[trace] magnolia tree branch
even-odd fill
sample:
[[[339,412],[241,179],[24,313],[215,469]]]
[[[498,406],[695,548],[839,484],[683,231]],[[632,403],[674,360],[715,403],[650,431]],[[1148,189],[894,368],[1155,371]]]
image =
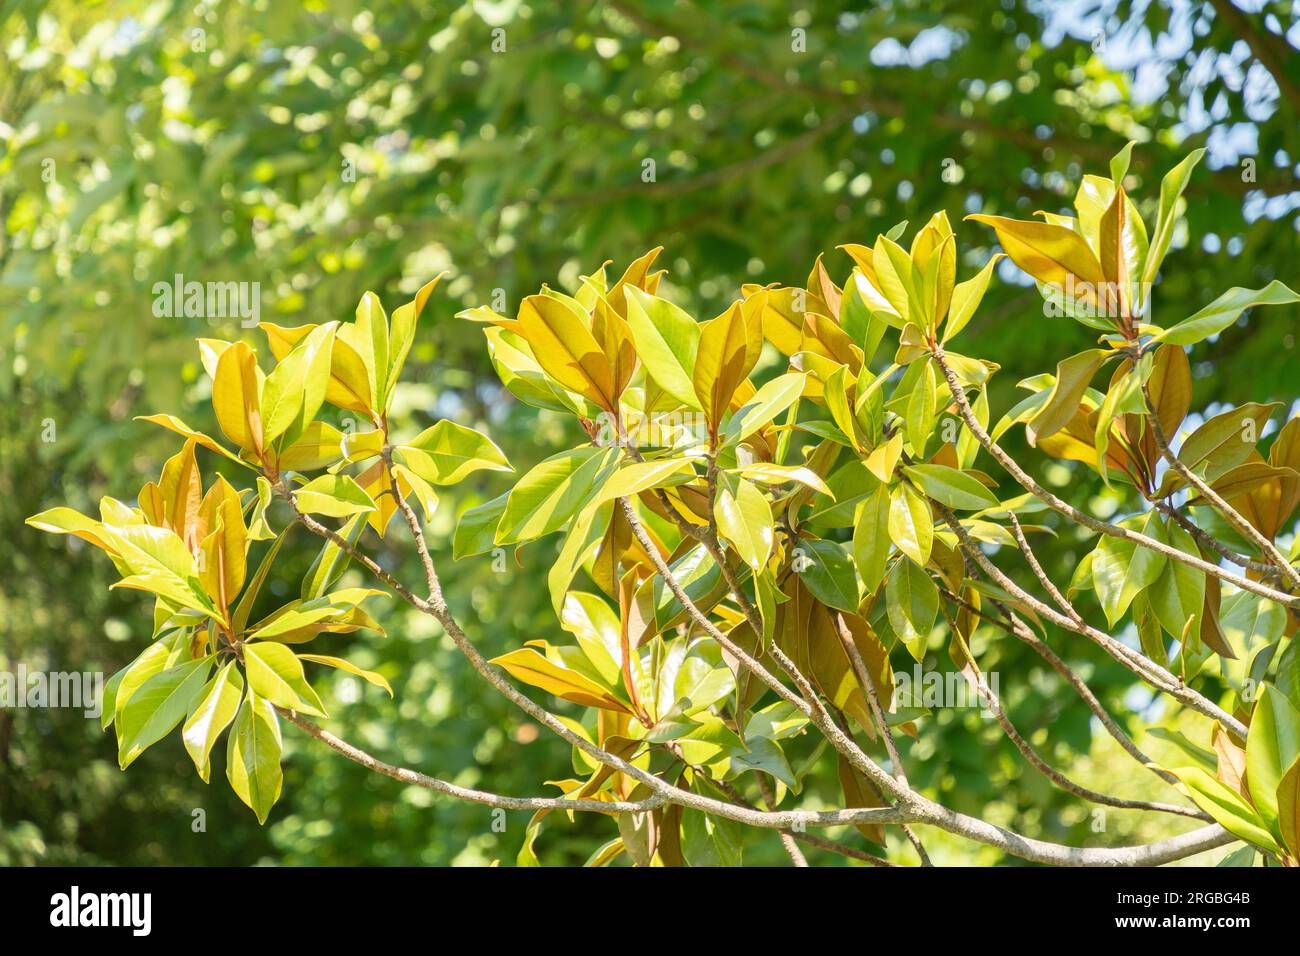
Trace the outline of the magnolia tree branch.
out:
[[[1068,682],[1116,742],[1140,764],[1150,770],[1167,783],[1175,785],[1179,782],[1174,775],[1162,769],[1142,751],[1102,705],[1090,688],[1027,624],[1010,610],[994,602],[1005,618],[992,615],[961,597],[952,593],[941,585],[940,590],[946,599],[963,607],[1020,640],[1045,659],[1051,667]]]
[[[884,714],[874,682],[841,614],[835,614],[835,621],[838,635],[853,666],[859,682],[868,700],[874,721],[878,727],[890,759],[892,772],[901,785],[910,789],[904,766],[896,745],[896,740]],[[931,862],[922,842],[910,827],[903,826],[902,830],[917,852],[923,866],[932,866]]]
[[[1244,739],[1246,732],[1244,725],[1198,692],[1185,685],[1162,667],[1114,638],[1053,608],[1027,592],[1001,571],[978,547],[952,511],[941,503],[932,500],[933,507],[951,527],[966,551],[993,581],[1041,615],[1059,626],[1090,639],[1117,661],[1155,688],[1167,694],[1184,705],[1220,723]]]
[[[1084,621],[1072,604],[1067,600],[1044,570],[1028,541],[1014,511],[1008,509],[1007,514],[1013,535],[1033,573],[1045,590],[1062,611],[1068,615],[1078,624],[1083,625]]]
[[[885,747],[890,759],[893,775],[904,787],[909,786],[904,766],[896,745],[896,741],[884,714],[874,682],[854,641],[852,635],[840,614],[835,614],[835,622],[839,638],[852,664],[856,677],[866,696],[875,722],[879,728]]]
[[[291,488],[282,484],[286,497],[301,523],[310,531],[332,542],[391,586],[407,603],[438,621],[473,667],[490,685],[531,717],[594,759],[621,772],[675,803],[738,822],[766,828],[812,824],[829,826],[844,823],[893,822],[894,810],[880,811],[853,810],[807,815],[789,812],[768,814],[748,810],[682,790],[606,751],[574,732],[557,717],[520,692],[495,668],[486,661],[467,637],[447,608],[431,560],[425,569],[431,572],[431,598],[427,600],[417,596],[335,532],[300,510]],[[398,493],[399,507],[421,537],[418,520]],[[859,820],[856,815],[861,813],[877,814]],[[850,818],[841,820],[837,814],[845,814]]]
[[[391,765],[332,734],[309,719],[291,710],[276,707],[279,714],[314,738],[362,767],[401,782],[451,796],[465,801],[508,810],[559,810],[613,814],[625,812],[644,812],[668,804],[670,799],[660,793],[639,801],[604,801],[598,800],[538,797],[512,797],[461,787],[416,771]]]
[[[1282,578],[1283,572],[1272,563],[1257,560],[1238,553],[1197,525],[1179,510],[1162,500],[1157,499],[1152,501],[1154,507],[1179,525],[1196,539],[1198,543],[1216,552],[1229,561],[1247,570],[1256,571],[1274,578]]]
[[[1157,415],[1154,412],[1146,417],[1157,446],[1162,456],[1172,469],[1195,489],[1202,498],[1209,503],[1239,532],[1261,549],[1262,554],[1285,575],[1292,587],[1300,588],[1300,572],[1289,563],[1271,540],[1266,537],[1174,454]],[[1155,408],[1148,386],[1144,382],[1142,392],[1149,409]]]
[[[868,778],[898,799],[897,807],[855,808],[827,811],[760,811],[738,806],[680,789],[610,753],[570,730],[563,722],[514,688],[474,647],[447,608],[431,559],[426,566],[432,597],[421,599],[335,532],[300,510],[291,488],[282,484],[284,494],[299,520],[309,531],[332,542],[395,590],[407,603],[438,621],[481,677],[531,717],[594,759],[640,782],[665,801],[757,828],[801,830],[809,826],[823,827],[866,824],[926,823],[1030,861],[1054,865],[1113,866],[1158,865],[1221,846],[1237,839],[1216,825],[1146,845],[1114,848],[1075,848],[1031,838],[947,808],[898,783],[869,758],[832,723],[827,739],[841,738],[858,757]],[[423,539],[418,519],[400,494],[396,493],[397,502],[414,534]],[[819,711],[791,694],[793,704],[818,724]],[[710,621],[707,630],[720,634]],[[663,562],[652,547],[650,555]]]
[[[1093,803],[1123,809],[1129,809],[1168,813],[1213,822],[1213,818],[1195,809],[1178,805],[1121,798],[1093,790],[1075,782],[1063,773],[1050,765],[1020,733],[1006,714],[999,697],[989,686],[981,673],[973,668],[973,679],[979,697],[983,699],[1005,734],[1015,747],[1030,764],[1057,787],[1076,796]]]
[[[1081,614],[1069,599],[1063,595],[1044,570],[1028,540],[1014,512],[1008,511],[1008,516],[1016,541],[1035,576],[1064,612],[1076,625],[1075,630],[1088,627]],[[1136,665],[1150,660],[1143,656],[1141,661],[1136,660],[1140,655],[1127,648]],[[980,561],[980,556],[975,556],[976,560]]]
[[[802,691],[803,699],[795,694],[726,636],[691,600],[649,538],[629,499],[619,499],[623,515],[637,540],[647,552],[666,585],[696,624],[780,696],[811,720],[831,744],[865,776],[891,796],[900,799],[907,791],[866,755],[856,743],[835,724],[808,681],[792,663],[783,666]]]
[[[1234,842],[1239,839],[1215,824],[1150,844],[1115,848],[1073,848],[1025,837],[1004,828],[954,812],[930,801],[925,801],[925,805],[917,810],[913,819],[934,825],[1032,862],[1065,866],[1155,866],[1181,859]]]
[[[1074,507],[1043,487],[1031,476],[991,437],[975,416],[954,371],[946,361],[942,347],[936,345],[932,354],[944,375],[960,416],[979,444],[986,449],[1021,486],[1058,513],[1092,530],[1129,541],[1211,575],[1238,588],[1272,600],[1286,607],[1300,608],[1300,596],[1285,593],[1236,574],[1197,556],[1188,554],[1175,547],[1126,528],[1099,519]]]

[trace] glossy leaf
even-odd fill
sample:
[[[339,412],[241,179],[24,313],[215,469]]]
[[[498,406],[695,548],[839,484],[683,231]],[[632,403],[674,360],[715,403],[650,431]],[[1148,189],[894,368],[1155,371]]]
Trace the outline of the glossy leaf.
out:
[[[345,475],[320,475],[295,491],[295,500],[299,509],[306,513],[337,517],[345,517],[374,511],[376,507],[374,500],[352,478]]]
[[[765,496],[750,482],[737,476],[724,473],[719,476],[717,494],[714,506],[714,514],[720,535],[732,545],[745,563],[755,570],[762,569],[770,556],[774,540],[774,521],[771,508]]]
[[[257,695],[250,686],[238,712],[228,738],[226,769],[227,779],[237,796],[253,810],[261,824],[265,823],[271,809],[279,798],[283,781],[281,765],[282,742],[278,718],[271,703]]]
[[[961,470],[938,464],[919,464],[905,467],[903,471],[926,495],[951,508],[962,510],[977,510],[998,506],[998,499],[980,482]]]
[[[201,778],[208,783],[210,776],[210,753],[217,740],[234,719],[240,705],[244,682],[234,660],[228,661],[204,688],[185,721],[182,731],[183,742]]]
[[[409,442],[398,446],[396,450],[401,461],[423,480],[435,485],[452,485],[478,470],[513,471],[503,453],[490,439],[478,432],[444,418]]]
[[[604,688],[577,672],[560,667],[535,650],[528,648],[522,648],[489,661],[501,667],[518,680],[554,695],[583,705],[630,714],[629,708]]]
[[[882,483],[859,504],[854,520],[853,545],[854,560],[867,593],[873,593],[884,578],[891,540],[889,526],[891,503],[889,489]]]
[[[297,655],[284,644],[269,640],[261,640],[244,644],[244,662],[250,690],[271,703],[289,709],[317,716],[327,716],[319,697],[306,681],[302,665]]]
[[[1274,280],[1262,289],[1254,290],[1237,287],[1232,288],[1195,314],[1156,335],[1156,340],[1173,345],[1193,345],[1221,332],[1235,322],[1246,309],[1263,305],[1282,305],[1300,302],[1300,296],[1278,280]]]
[[[889,577],[886,587],[887,610],[891,627],[917,661],[923,659],[926,645],[938,612],[938,589],[927,573],[911,560],[899,560]]]
[[[899,484],[892,489],[887,524],[890,538],[902,553],[922,567],[929,561],[934,534],[933,521],[929,504],[917,491],[907,484]]]

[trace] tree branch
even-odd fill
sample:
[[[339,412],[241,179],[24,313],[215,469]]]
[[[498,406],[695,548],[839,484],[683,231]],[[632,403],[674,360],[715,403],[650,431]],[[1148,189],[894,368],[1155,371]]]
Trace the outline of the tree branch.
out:
[[[1173,453],[1157,414],[1147,384],[1143,382],[1142,393],[1150,412],[1146,419],[1161,455],[1174,471],[1187,482],[1208,502],[1239,532],[1259,547],[1266,558],[1282,572],[1293,587],[1300,588],[1300,574],[1286,559],[1271,540],[1267,538]]]
[[[306,733],[360,766],[398,781],[454,797],[465,801],[508,810],[559,810],[613,814],[628,812],[644,812],[671,802],[665,795],[657,794],[640,801],[608,801],[581,799],[534,797],[512,797],[461,787],[416,771],[388,764],[325,730],[309,719],[291,710],[276,706],[277,713]]]
[[[940,589],[946,599],[963,607],[1020,640],[1045,659],[1051,667],[1068,682],[1117,743],[1140,764],[1171,785],[1179,783],[1175,776],[1159,767],[1150,757],[1143,752],[1105,709],[1087,684],[1022,620],[1010,610],[994,602],[995,606],[1005,615],[1005,619],[994,616],[940,585]]]
[[[1062,627],[1090,639],[1116,660],[1148,683],[1192,709],[1219,722],[1244,738],[1246,729],[1240,722],[1197,692],[1181,682],[1161,666],[1112,637],[1085,623],[1079,623],[1031,595],[1009,578],[988,559],[973,541],[952,511],[942,504],[932,500],[933,506],[954,531],[964,548],[995,582],[1042,615]]]
[[[1216,825],[1148,845],[1114,848],[1075,848],[1029,838],[979,819],[953,811],[909,789],[903,788],[850,742],[850,746],[884,783],[886,791],[898,794],[899,806],[882,808],[857,808],[829,811],[760,811],[739,807],[678,788],[605,751],[569,729],[562,721],[521,693],[482,657],[447,610],[434,571],[430,600],[419,598],[339,535],[300,510],[291,488],[281,485],[299,521],[312,532],[334,543],[390,585],[407,603],[438,620],[480,676],[529,715],[586,754],[640,782],[667,801],[747,825],[770,829],[801,830],[809,825],[822,827],[865,824],[927,823],[1031,861],[1055,865],[1118,866],[1159,865],[1228,843],[1237,839]],[[414,534],[424,536],[414,513],[398,491],[397,502]],[[833,736],[845,736],[832,725]]]
[[[1092,530],[1130,541],[1216,577],[1239,588],[1272,600],[1286,607],[1300,608],[1300,596],[1287,594],[1232,573],[1216,565],[1147,536],[1096,518],[1076,508],[1044,488],[992,439],[974,415],[953,369],[947,364],[942,347],[936,346],[932,354],[944,375],[963,421],[976,439],[1022,487],[1060,514]]]

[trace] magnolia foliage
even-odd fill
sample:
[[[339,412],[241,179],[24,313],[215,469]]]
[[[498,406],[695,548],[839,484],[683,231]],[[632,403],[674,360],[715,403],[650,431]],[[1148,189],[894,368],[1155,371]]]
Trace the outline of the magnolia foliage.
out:
[[[1279,281],[1258,290],[1232,289],[1191,316],[1164,327],[1152,323],[1152,288],[1180,222],[1181,196],[1200,151],[1168,173],[1147,221],[1124,189],[1128,148],[1104,176],[1084,176],[1073,217],[1045,213],[1033,222],[981,215],[1013,262],[1037,281],[1047,314],[1072,317],[1098,333],[1095,346],[1020,384],[1027,396],[991,426],[987,384],[998,364],[954,349],[994,278],[999,255],[959,282],[957,237],[942,211],[910,235],[904,222],[867,244],[842,247],[853,266],[841,286],[819,256],[804,287],[748,285],[723,313],[702,323],[660,295],[655,248],[615,277],[602,266],[568,294],[545,286],[508,317],[482,306],[461,315],[481,325],[502,384],[521,402],[576,418],[588,440],[537,464],[491,500],[460,515],[453,540],[456,558],[552,539],[557,550],[547,582],[561,637],[531,640],[492,661],[516,681],[562,701],[558,727],[575,741],[573,777],[556,781],[563,799],[608,804],[618,825],[592,862],[739,862],[738,814],[702,811],[686,794],[743,807],[797,808],[811,764],[787,758],[792,738],[822,732],[836,748],[844,808],[916,808],[894,737],[925,735],[931,709],[894,698],[895,670],[943,652],[1000,714],[972,648],[1014,637],[1043,644],[1051,629],[1087,636],[1148,683],[1203,716],[1205,747],[1187,743],[1183,766],[1151,767],[1205,817],[1271,860],[1294,864],[1300,852],[1300,653],[1295,642],[1300,575],[1275,542],[1290,531],[1300,494],[1300,421],[1294,418],[1259,446],[1279,405],[1247,404],[1205,419],[1178,442],[1192,400],[1189,353],[1254,307],[1297,302]],[[220,439],[165,413],[145,418],[184,437],[184,447],[130,503],[104,497],[97,520],[60,507],[29,519],[39,529],[78,536],[108,554],[126,586],[154,595],[154,641],[109,682],[102,723],[115,727],[122,768],[177,727],[201,777],[225,733],[229,785],[263,822],[281,792],[281,717],[327,714],[309,679],[316,667],[340,668],[388,689],[383,677],[311,648],[321,634],[383,631],[367,607],[395,590],[337,586],[344,569],[361,557],[365,530],[384,537],[400,510],[425,548],[412,500],[429,516],[438,506],[437,490],[477,471],[514,471],[489,437],[445,419],[413,436],[389,425],[394,393],[435,279],[391,316],[367,293],[350,323],[263,327],[273,364],[267,372],[249,343],[199,340]],[[1123,516],[1113,523],[1073,511],[1036,483],[997,443],[1018,426],[1043,456],[1077,463],[1123,494]],[[326,542],[294,600],[255,620],[251,615],[290,527],[274,528],[269,507],[277,495]],[[1028,540],[1050,529],[1032,519],[1050,509],[1099,533],[1063,591],[1041,573]],[[1002,575],[987,552],[1032,564],[1045,592],[1035,597]],[[1105,617],[1105,634],[1082,619],[1072,600],[1091,589]],[[319,416],[327,404],[366,424],[342,431]],[[1210,670],[1228,693],[1211,702],[1196,687]],[[535,862],[533,843],[550,806],[536,813],[520,861]],[[242,483],[200,471],[200,447]],[[1257,651],[1247,662],[1229,635],[1246,632]],[[611,808],[656,794],[665,799],[644,811]],[[991,466],[1001,465],[1020,486],[1010,497]],[[882,824],[858,826],[880,853]],[[398,588],[419,609],[443,610]],[[1131,620],[1136,641],[1113,639]]]

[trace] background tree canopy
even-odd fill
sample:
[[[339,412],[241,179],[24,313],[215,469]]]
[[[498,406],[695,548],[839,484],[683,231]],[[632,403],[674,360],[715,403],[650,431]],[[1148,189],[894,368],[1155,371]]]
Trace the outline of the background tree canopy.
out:
[[[89,511],[117,476],[154,474],[175,443],[132,416],[168,410],[207,430],[210,412],[194,336],[249,337],[236,320],[157,316],[155,284],[183,281],[259,283],[261,320],[291,325],[346,317],[366,289],[397,304],[442,269],[396,410],[411,423],[486,423],[521,472],[574,438],[566,421],[516,405],[492,374],[478,329],[451,316],[479,303],[513,311],[523,294],[663,244],[664,293],[702,316],[717,314],[745,281],[800,283],[818,252],[843,273],[850,261],[834,247],[940,211],[1017,216],[1067,208],[1080,178],[1134,139],[1133,194],[1154,204],[1161,175],[1195,145],[1210,150],[1187,188],[1188,210],[1156,300],[1162,325],[1191,314],[1230,285],[1257,287],[1285,274],[1300,245],[1300,19],[1291,3],[885,3],[863,10],[820,3],[792,13],[787,3],[412,4],[380,2],[223,4],[0,2],[0,417],[0,669],[117,670],[140,650],[147,613],[138,596],[106,589],[107,571],[21,523],[55,500]],[[513,860],[525,834],[522,813],[497,832],[490,813],[383,780],[290,733],[285,798],[263,830],[224,788],[202,786],[176,739],[152,749],[122,776],[109,739],[74,710],[0,710],[0,863],[441,863]],[[568,749],[480,688],[447,639],[425,619],[391,611],[388,642],[358,641],[352,657],[390,678],[396,699],[345,676],[333,681],[343,734],[394,761],[516,794],[567,770]],[[1051,789],[977,713],[948,711],[912,781],[962,811],[988,808],[1049,839],[1077,842],[1093,823],[1084,806]],[[1086,328],[1047,318],[1028,278],[1006,260],[969,335],[1003,367],[990,386],[993,408],[1006,409],[1016,381],[1089,344]],[[1293,398],[1296,308],[1285,306],[1225,331],[1196,367],[1193,407]],[[548,556],[535,548],[499,567],[490,556],[443,563],[452,603],[483,622],[478,637],[490,657],[554,627],[542,581]],[[1084,707],[1043,675],[1039,688],[1003,688],[1011,718],[1047,753],[1092,781],[1117,775]],[[446,550],[456,514],[500,491],[478,475],[445,495],[433,542]],[[547,829],[544,859],[582,862],[600,820]],[[1143,705],[1131,675],[1098,655],[1088,676],[1106,703]],[[1112,811],[1106,832],[1118,842],[1159,836],[1170,823]],[[967,275],[994,251],[991,232],[959,223]],[[1059,579],[1081,558],[1081,541],[1068,534],[1040,551]],[[998,853],[940,840],[937,859],[998,863]],[[304,571],[318,548],[303,535],[285,549]],[[774,839],[749,849],[748,862],[779,861]],[[1008,646],[1005,670],[1031,671],[1024,649]],[[409,549],[371,541],[400,572]],[[1102,508],[1068,482],[1058,492]]]

